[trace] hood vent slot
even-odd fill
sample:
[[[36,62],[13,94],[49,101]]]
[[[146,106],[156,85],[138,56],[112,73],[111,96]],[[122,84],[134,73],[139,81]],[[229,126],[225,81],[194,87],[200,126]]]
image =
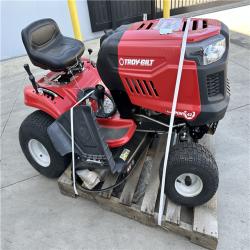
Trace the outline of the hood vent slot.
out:
[[[126,84],[128,87],[131,93],[133,93],[133,89],[132,86],[131,86],[129,81],[128,78],[125,78],[126,82]]]
[[[187,22],[185,20],[183,24],[182,30],[184,33],[186,26]]]
[[[143,28],[145,24],[143,23],[136,29],[139,30]]]
[[[198,22],[197,20],[193,20],[192,30],[197,30],[197,29],[198,24],[197,26]]]
[[[192,26],[191,30],[194,30],[192,31],[197,30],[204,29],[208,27],[207,20],[192,20]],[[183,24],[182,31],[184,32],[186,27],[186,23],[188,22],[184,21]]]
[[[146,28],[148,30],[152,27],[153,23],[151,21],[151,24],[150,22]]]
[[[123,81],[125,85],[127,90],[132,94],[151,97],[159,97],[159,95],[152,81],[141,80],[137,79],[125,78],[125,81]]]
[[[203,29],[207,28],[208,27],[207,22],[206,20],[203,20]]]
[[[158,97],[159,96],[157,91],[152,81],[149,81],[150,84],[152,89],[153,89],[154,95]]]
[[[143,23],[136,29],[139,30],[148,30],[152,28],[150,27],[152,27],[154,23],[152,22],[148,23],[147,25],[147,23]]]

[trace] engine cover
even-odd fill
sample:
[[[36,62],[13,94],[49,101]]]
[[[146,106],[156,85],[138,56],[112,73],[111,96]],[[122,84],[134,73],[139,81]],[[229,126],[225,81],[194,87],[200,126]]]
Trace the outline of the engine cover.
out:
[[[102,44],[99,52],[97,64],[98,71],[102,79],[111,92],[116,102],[118,109],[122,116],[126,116],[131,105],[138,106],[150,110],[170,115],[177,74],[183,33],[186,23],[185,18],[172,18],[168,19],[162,19],[139,22],[129,25],[123,25],[114,31],[110,32],[101,39]],[[176,116],[184,119],[190,122],[198,121],[199,124],[204,124],[205,120],[210,122],[220,119],[226,109],[228,101],[221,105],[219,111],[212,107],[206,107],[209,103],[207,99],[203,97],[207,91],[206,82],[199,81],[199,65],[193,58],[189,59],[185,57],[183,68],[176,112]],[[192,19],[189,30],[187,44],[194,44],[198,46],[205,40],[220,34],[221,32],[221,22],[209,19]],[[206,114],[201,120],[197,119],[203,110]],[[124,105],[128,108],[124,111]],[[225,80],[221,84],[224,86]],[[228,58],[226,57],[223,62]]]

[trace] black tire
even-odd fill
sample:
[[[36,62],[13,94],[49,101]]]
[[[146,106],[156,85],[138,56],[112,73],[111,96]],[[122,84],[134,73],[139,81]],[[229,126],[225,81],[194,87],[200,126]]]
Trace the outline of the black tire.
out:
[[[215,160],[212,154],[204,147],[196,143],[187,142],[183,142],[175,145],[171,148],[169,156],[166,174],[165,187],[165,192],[169,199],[170,199],[175,203],[180,205],[184,205],[190,207],[201,205],[209,201],[213,197],[217,190],[219,181],[219,177],[217,165]],[[201,191],[194,196],[190,197],[185,196],[176,190],[175,182],[178,177],[186,173],[190,173],[199,177],[203,185]],[[162,176],[163,163],[164,159],[163,157],[161,164],[160,172],[160,176]],[[188,182],[190,186],[190,182]]]
[[[51,142],[47,132],[47,128],[53,123],[54,119],[47,114],[39,110],[30,114],[22,123],[19,130],[19,141],[23,152],[27,159],[34,168],[43,175],[50,178],[55,178],[60,176],[64,171],[69,164],[71,160],[69,156],[61,156],[55,149]],[[32,138],[40,142],[46,149],[50,157],[50,161],[49,165],[45,167],[39,164],[32,155],[29,149],[29,143]]]

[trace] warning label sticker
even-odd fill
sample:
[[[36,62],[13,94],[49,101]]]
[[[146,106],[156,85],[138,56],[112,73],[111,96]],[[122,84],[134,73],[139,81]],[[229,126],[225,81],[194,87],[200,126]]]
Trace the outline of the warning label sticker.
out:
[[[124,149],[121,154],[120,157],[123,161],[127,161],[126,160],[130,153],[130,150],[128,149]]]

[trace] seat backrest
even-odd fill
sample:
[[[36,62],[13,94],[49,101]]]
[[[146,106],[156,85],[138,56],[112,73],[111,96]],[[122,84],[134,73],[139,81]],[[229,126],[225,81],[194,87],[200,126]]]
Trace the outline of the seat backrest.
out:
[[[32,23],[22,30],[22,39],[25,47],[30,57],[31,55],[30,51],[42,48],[45,46],[47,46],[55,41],[58,36],[62,36],[59,28],[56,22],[52,19],[46,18],[48,19],[43,19],[36,21]]]

